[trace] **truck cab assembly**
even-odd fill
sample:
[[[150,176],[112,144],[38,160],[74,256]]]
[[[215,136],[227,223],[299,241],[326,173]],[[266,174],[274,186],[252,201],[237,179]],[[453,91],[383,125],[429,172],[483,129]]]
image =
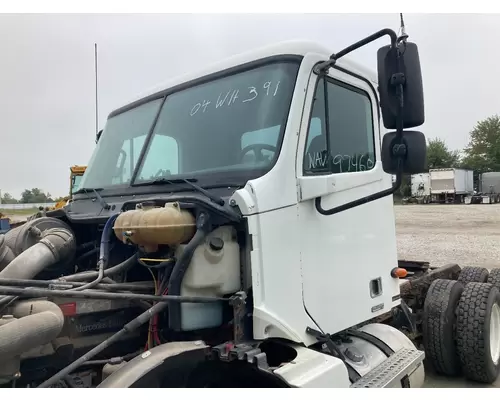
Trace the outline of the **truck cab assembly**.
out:
[[[479,382],[494,382],[500,369],[500,272],[451,264],[436,269],[423,262],[398,261],[392,194],[399,188],[403,174],[416,174],[425,171],[426,142],[423,133],[411,129],[424,124],[423,87],[417,46],[386,28],[333,55],[317,43],[286,42],[241,54],[194,74],[178,78],[110,113],[72,202],[0,235],[0,384],[6,387],[309,387],[353,388],[422,387],[425,375],[424,360],[441,375],[462,375]],[[389,37],[391,43],[379,49],[377,75],[343,56],[375,40]]]

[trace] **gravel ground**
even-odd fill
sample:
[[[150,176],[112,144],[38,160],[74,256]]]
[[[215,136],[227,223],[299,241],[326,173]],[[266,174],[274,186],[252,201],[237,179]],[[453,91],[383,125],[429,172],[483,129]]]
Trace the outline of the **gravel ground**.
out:
[[[482,266],[487,268],[500,267],[500,204],[490,205],[413,205],[395,206],[398,253],[400,259],[424,261],[429,261],[432,265],[439,266],[449,263],[456,263],[462,266],[470,265],[475,266]],[[448,378],[435,375],[431,370],[426,370],[426,381],[424,387],[431,388],[500,388],[500,378],[492,385],[481,384],[469,381],[463,378]]]
[[[500,204],[484,205],[399,205],[395,207],[398,253],[400,259],[424,261],[429,261],[432,265],[439,266],[449,263],[456,263],[462,266],[470,265],[491,268],[500,266]]]

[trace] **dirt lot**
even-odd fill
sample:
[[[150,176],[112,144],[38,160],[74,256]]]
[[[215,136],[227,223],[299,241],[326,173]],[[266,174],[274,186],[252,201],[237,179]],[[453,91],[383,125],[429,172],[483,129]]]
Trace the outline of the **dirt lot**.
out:
[[[413,205],[395,206],[398,252],[399,259],[428,261],[433,265],[439,266],[453,262],[463,266],[469,265],[482,266],[489,268],[500,267],[500,204],[495,205]],[[437,376],[426,370],[426,387],[441,388],[449,388],[500,387],[500,378],[492,385],[483,385],[460,378],[452,379]]]
[[[399,258],[428,261],[433,265],[439,266],[453,262],[463,266],[469,265],[482,266],[489,268],[500,267],[500,204],[493,205],[413,205],[395,206],[398,252]]]

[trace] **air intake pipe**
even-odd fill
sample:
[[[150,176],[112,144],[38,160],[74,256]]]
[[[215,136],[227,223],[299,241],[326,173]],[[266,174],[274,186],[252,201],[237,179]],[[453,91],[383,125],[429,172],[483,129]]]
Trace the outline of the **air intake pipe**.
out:
[[[60,261],[67,260],[75,255],[76,245],[74,236],[69,229],[59,228],[52,228],[42,232],[33,226],[32,233],[42,238],[39,241],[20,254],[3,269],[0,273],[0,278],[9,279],[32,279],[38,274],[46,268]],[[0,302],[4,304],[9,301],[6,296],[0,296]],[[12,299],[14,297],[8,296]]]
[[[18,370],[20,361],[19,356],[23,353],[39,346],[45,345],[59,336],[64,324],[64,317],[60,308],[54,303],[44,300],[29,300],[18,302],[12,309],[12,314],[9,320],[4,320],[5,324],[0,324],[0,359],[3,365],[15,366],[13,367]],[[5,382],[10,380],[13,376],[1,376],[1,381]],[[6,315],[1,321],[6,318]],[[15,373],[19,371],[12,371]]]
[[[2,271],[15,257],[14,253],[13,252],[7,244],[5,240],[5,236],[4,235],[0,235],[0,271]]]

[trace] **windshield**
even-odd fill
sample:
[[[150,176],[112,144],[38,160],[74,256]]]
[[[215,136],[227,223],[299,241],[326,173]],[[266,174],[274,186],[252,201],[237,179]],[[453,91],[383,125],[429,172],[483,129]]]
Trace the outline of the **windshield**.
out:
[[[172,93],[165,98],[154,100],[109,118],[87,169],[84,180],[79,187],[92,188],[104,188],[116,185],[130,184],[135,168],[139,169],[134,183],[142,183],[162,177],[197,177],[204,176],[211,179],[221,175],[234,179],[240,177],[241,181],[264,174],[271,168],[278,155],[291,101],[299,63],[281,62],[261,66]],[[139,166],[139,155],[154,124],[152,136],[148,140],[144,156]]]

